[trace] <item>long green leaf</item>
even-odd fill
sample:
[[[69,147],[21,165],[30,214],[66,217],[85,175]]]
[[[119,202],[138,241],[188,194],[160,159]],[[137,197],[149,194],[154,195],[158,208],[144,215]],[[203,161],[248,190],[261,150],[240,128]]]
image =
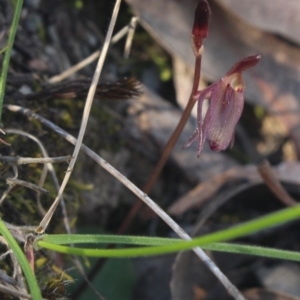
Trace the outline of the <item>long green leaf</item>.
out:
[[[42,240],[46,242],[59,245],[64,244],[83,244],[81,243],[90,244],[88,243],[95,244],[119,244],[142,245],[157,246],[162,245],[171,244],[175,242],[182,242],[181,239],[170,238],[150,237],[133,236],[125,235],[100,235],[78,234],[65,234],[49,235],[45,234],[40,236],[36,238],[35,242]]]
[[[149,238],[153,240],[151,241],[144,237],[122,236],[95,236],[91,235],[84,238],[79,235],[74,235],[74,239],[71,235],[58,237],[46,235],[39,238],[36,242],[37,246],[60,252],[70,254],[102,257],[126,257],[163,254],[185,250],[198,246],[204,246],[208,244],[212,244],[236,238],[289,221],[296,219],[300,217],[300,205],[279,211],[234,227],[196,238],[190,241],[173,240],[171,239],[164,240],[160,238]],[[123,243],[132,244],[153,245],[150,247],[119,249],[91,249],[73,248],[57,245],[60,244],[67,244],[70,243]],[[298,260],[298,253],[273,249],[268,256],[294,260]],[[260,252],[265,256],[268,249],[259,247],[255,249],[245,248],[245,254],[248,250],[252,254]],[[236,247],[227,247],[227,251],[236,249]],[[157,246],[167,242],[169,245]]]
[[[178,239],[151,238],[141,237],[131,237],[131,240],[127,239],[126,244],[143,245],[150,245],[154,246],[161,245],[158,247],[148,247],[117,249],[92,249],[68,247],[50,243],[51,236],[48,236],[49,238],[42,239],[37,242],[39,246],[62,253],[96,257],[132,257],[165,254],[182,250],[187,250],[192,248],[192,246],[187,246],[187,242],[183,242]],[[222,243],[215,243],[200,246],[204,249],[215,251],[251,255],[296,261],[300,261],[300,253],[291,251],[256,246]],[[88,236],[90,237],[75,235],[77,236],[72,243],[107,243],[113,241],[115,243],[124,243],[124,237],[120,236],[116,236],[112,239],[105,236]],[[70,236],[69,242],[71,242],[73,236]],[[57,240],[57,236],[53,239]],[[172,247],[176,244],[177,247]]]

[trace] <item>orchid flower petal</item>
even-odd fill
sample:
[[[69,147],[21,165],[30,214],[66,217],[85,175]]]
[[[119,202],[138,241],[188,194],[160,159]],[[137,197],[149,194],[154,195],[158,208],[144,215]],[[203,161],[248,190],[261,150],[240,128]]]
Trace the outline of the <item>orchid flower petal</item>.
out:
[[[199,157],[204,145],[205,140],[205,136],[204,134],[202,124],[203,126],[202,117],[202,109],[204,98],[202,101],[198,101],[197,114],[197,122],[198,130],[197,128],[198,146],[198,157]]]
[[[198,136],[198,127],[190,137],[187,142],[186,142],[182,148],[184,149],[190,146],[193,142],[197,140]]]
[[[202,111],[203,101],[209,97],[210,97],[210,93],[213,91],[215,84],[212,84],[212,85],[201,91],[197,93],[197,101],[198,105],[197,114],[197,128],[193,134],[190,137],[184,146],[182,147],[183,149],[189,147],[193,142],[197,140],[197,137],[199,140],[198,155],[199,155],[203,147],[204,141],[205,143],[205,138],[203,137],[202,126]]]
[[[261,57],[260,55],[253,55],[245,58],[236,63],[226,74],[225,77],[235,73],[241,73],[246,70],[256,65],[259,61]]]
[[[199,156],[203,148],[204,143],[206,139],[210,142],[210,148],[214,151],[218,151],[225,150],[229,145],[232,147],[234,140],[234,132],[236,124],[241,116],[244,104],[244,92],[245,86],[242,76],[242,72],[256,65],[260,59],[260,55],[254,55],[245,58],[234,65],[223,78],[197,94],[198,99],[197,120],[197,129],[189,139],[184,147],[191,145],[194,141],[198,140],[198,156]],[[202,110],[203,102],[207,97],[210,101],[209,107],[203,122],[202,117]]]
[[[244,102],[243,91],[241,90],[235,91],[228,83],[225,87],[221,80],[217,88],[211,96],[210,106],[205,119],[203,126],[203,130],[206,134],[206,138],[210,141],[210,148],[214,151],[219,151],[224,150],[228,147],[233,136],[235,127],[242,113]]]

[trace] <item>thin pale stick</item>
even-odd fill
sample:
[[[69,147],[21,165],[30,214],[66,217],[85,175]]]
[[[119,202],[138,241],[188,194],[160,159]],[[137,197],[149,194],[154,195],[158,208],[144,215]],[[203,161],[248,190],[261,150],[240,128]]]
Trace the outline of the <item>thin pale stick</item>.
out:
[[[16,284],[16,282],[14,278],[10,276],[7,275],[6,271],[5,271],[1,269],[0,272],[0,282],[2,283],[6,283],[4,284],[15,286]],[[10,256],[13,252],[10,250],[5,253],[6,254],[8,254],[9,252]]]
[[[6,253],[2,254],[0,260],[1,260],[8,255],[9,255],[12,261],[13,267],[13,272],[12,277],[8,276],[5,271],[0,270],[1,279],[2,283],[6,283],[14,286],[12,287],[14,288],[18,288],[19,292],[23,292],[27,294],[27,290],[25,286],[25,280],[23,274],[22,274],[20,266],[11,248]],[[6,240],[1,235],[0,240],[0,242],[8,248],[9,248],[9,246]],[[22,243],[24,240],[26,239],[22,239]]]
[[[89,56],[77,64],[66,70],[58,75],[56,75],[52,77],[47,81],[50,83],[56,83],[61,81],[71,76],[77,72],[93,62],[93,61],[97,60],[100,55],[101,51],[97,50]],[[116,43],[128,33],[129,34],[131,26],[131,24],[126,26],[113,36],[110,43],[112,44]],[[134,16],[132,19],[135,18]]]
[[[36,142],[40,148],[42,153],[45,158],[48,158],[49,156],[46,149],[41,141],[36,137],[26,132],[16,129],[7,128],[9,129],[5,129],[8,134],[15,134],[24,136]],[[52,163],[46,163],[43,169],[43,173],[40,179],[39,186],[42,187],[45,181],[47,175],[47,171],[49,171],[52,177],[53,182],[58,193],[60,187],[58,179],[54,168]],[[82,276],[89,286],[100,299],[102,297],[98,292],[92,285],[88,279],[82,266],[78,258],[73,256],[74,263]],[[60,203],[62,210],[63,220],[66,232],[71,235],[71,230],[70,228],[68,216],[65,203],[63,196],[62,195]],[[11,224],[5,223],[5,224],[16,239],[16,235],[19,230],[24,230],[30,232],[34,231],[37,228],[33,226],[27,227],[29,226],[23,227],[17,227]],[[40,193],[37,193],[37,199],[39,210],[43,211],[43,215],[47,214],[42,206],[40,200]],[[17,238],[21,238],[19,234]]]
[[[117,33],[113,36],[111,40],[111,44],[115,44],[116,43],[120,40],[128,33],[129,29],[129,25],[124,26],[118,33]]]
[[[18,226],[5,222],[4,222],[6,227],[11,231],[11,232],[13,236],[13,231],[18,231],[26,233],[26,234],[32,232],[37,227],[35,226]],[[14,237],[16,237],[15,235]],[[24,242],[23,240],[22,242]]]
[[[129,27],[128,33],[125,45],[124,54],[124,58],[127,59],[129,58],[130,53],[133,39],[135,32],[135,31],[137,24],[138,18],[136,17],[132,17]]]
[[[13,187],[14,186],[9,186],[4,192],[2,196],[1,195],[0,204],[1,206],[3,202],[12,189]]]
[[[6,287],[10,286],[16,290],[17,290],[22,293],[27,294],[27,291],[23,274],[22,274],[20,266],[12,250],[10,249],[2,255],[1,254],[0,260],[4,258],[8,255],[9,255],[12,261],[13,267],[13,272],[12,277],[7,275],[5,271],[1,270],[0,275],[0,279],[1,283],[4,283]]]
[[[10,287],[2,285],[1,283],[0,285],[0,291],[6,294],[9,294],[16,297],[27,299],[32,299],[31,295],[20,292],[16,289],[11,286]]]
[[[11,165],[12,168],[14,172],[14,176],[13,179],[17,179],[18,177],[18,169],[16,165]]]
[[[99,58],[101,51],[99,50],[97,50],[89,56],[77,64],[66,70],[60,74],[52,77],[47,81],[50,83],[57,83],[71,76],[88,65],[94,61]]]
[[[7,133],[11,134],[15,134],[19,135],[24,136],[34,141],[39,147],[42,153],[43,157],[48,158],[49,156],[47,151],[43,144],[37,137],[19,129],[8,128],[6,129],[5,129]],[[60,186],[60,185],[54,168],[51,162],[44,165],[43,171],[38,186],[42,187],[44,184],[47,174],[48,169],[50,173],[51,174],[52,180],[57,191],[58,193]],[[63,196],[61,198],[60,204],[61,206],[64,225],[67,233],[71,233],[68,216],[65,203]],[[43,207],[40,200],[40,193],[37,193],[37,201],[39,210],[44,214],[45,216],[46,212]]]
[[[39,192],[46,194],[49,194],[49,191],[34,184],[23,180],[12,178],[7,178],[6,181],[7,184],[11,186],[19,185],[33,190]]]
[[[9,250],[4,253],[0,255],[0,260],[2,260],[8,255],[13,253],[13,252],[11,249]],[[2,281],[2,278],[1,279]]]
[[[64,178],[57,196],[53,203],[44,217],[41,222],[37,230],[38,233],[43,233],[46,229],[54,213],[70,177],[79,153],[87,124],[91,107],[97,86],[104,63],[108,50],[113,30],[117,17],[121,1],[122,0],[117,0],[115,5],[109,27],[103,47],[94,75],[88,94],[84,110],[80,129],[78,137],[72,157],[67,171]]]
[[[298,204],[298,202],[291,197],[286,191],[280,182],[276,177],[272,168],[267,160],[262,161],[259,165],[258,163],[257,169],[258,171],[265,183],[269,188],[278,198],[284,205],[291,206]]]
[[[26,240],[25,237],[28,233],[32,233],[36,227],[37,226],[16,226],[6,222],[4,222],[6,227],[8,228],[10,232],[16,240],[22,243],[25,243]]]
[[[148,206],[166,223],[178,234],[178,236],[185,240],[190,240],[191,238],[181,227],[148,196],[128,179],[106,161],[88,147],[81,143],[81,150],[122,183],[130,190]],[[215,275],[233,297],[237,300],[246,300],[237,289],[228,279],[215,264],[205,253],[201,248],[198,247],[193,249],[196,254]],[[43,117],[35,113],[28,109],[13,105],[6,105],[5,107],[12,111],[22,113],[29,117],[37,119],[42,123],[51,129],[71,143],[75,145],[77,139],[59,127]]]
[[[13,277],[16,281],[17,285],[16,287],[18,290],[18,291],[23,293],[28,294],[27,288],[26,281],[19,263],[14,253],[13,252],[10,256],[11,259],[13,264]]]
[[[27,164],[38,163],[42,164],[51,163],[59,163],[66,162],[70,161],[71,157],[70,155],[66,156],[58,157],[38,158],[25,157],[15,156],[17,157],[9,156],[0,156],[0,161],[10,164],[18,165]]]

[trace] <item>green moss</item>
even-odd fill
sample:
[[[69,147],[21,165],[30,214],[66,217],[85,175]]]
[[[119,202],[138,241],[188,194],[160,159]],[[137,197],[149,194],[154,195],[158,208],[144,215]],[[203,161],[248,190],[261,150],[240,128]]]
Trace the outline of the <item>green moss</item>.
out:
[[[254,112],[255,116],[257,119],[262,120],[265,116],[266,114],[265,109],[261,106],[256,105],[255,107],[254,105]]]

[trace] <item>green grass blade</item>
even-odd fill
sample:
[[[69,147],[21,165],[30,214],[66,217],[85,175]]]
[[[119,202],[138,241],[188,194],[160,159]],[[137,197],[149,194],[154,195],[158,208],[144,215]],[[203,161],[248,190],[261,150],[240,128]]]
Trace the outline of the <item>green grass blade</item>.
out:
[[[108,244],[112,243],[117,244],[144,245],[142,246],[159,246],[168,245],[176,243],[182,243],[182,240],[173,238],[144,237],[136,236],[99,235],[84,235],[76,234],[72,235],[63,234],[59,235],[47,235],[43,236],[42,240],[49,243],[58,244],[70,244],[68,243],[76,244],[81,243],[104,244]],[[270,248],[257,246],[243,245],[228,243],[215,243],[213,244],[203,245],[202,248],[208,250],[223,252],[261,256],[265,257],[283,259],[296,261],[300,261],[300,253],[291,251]],[[167,247],[163,248],[168,251]],[[108,251],[114,251],[113,249]],[[145,255],[149,255],[147,252]]]
[[[73,240],[72,235],[60,237],[46,235],[40,237],[36,242],[37,246],[60,252],[70,254],[103,257],[128,257],[163,254],[185,250],[198,246],[204,247],[208,244],[212,244],[240,237],[277,225],[296,219],[300,217],[300,204],[265,216],[233,227],[200,237],[194,239],[190,241],[183,241],[169,239],[165,240],[169,245],[157,246],[163,244],[164,240],[160,238],[151,238],[147,241],[146,237],[118,236],[87,236],[86,239],[79,235],[75,235]],[[74,243],[112,243],[152,245],[151,247],[133,248],[109,250],[105,249],[91,249],[73,248],[57,245],[61,244]],[[279,252],[274,249],[269,256],[275,255],[281,258],[288,259],[292,258],[298,261],[298,254],[294,252]],[[259,249],[255,249],[256,253],[260,252],[264,255],[268,255]],[[242,251],[251,251],[247,248]],[[266,250],[266,248],[260,248]]]
[[[0,121],[1,123],[2,111],[3,103],[5,92],[6,80],[10,62],[11,52],[13,46],[16,33],[19,21],[23,3],[23,0],[17,0],[15,10],[11,27],[9,34],[8,41],[8,45],[6,46],[6,50],[3,61],[1,73],[0,78]]]
[[[171,244],[175,242],[182,242],[181,239],[170,238],[150,237],[135,236],[123,235],[105,235],[107,234],[102,235],[76,234],[68,235],[70,234],[65,234],[49,235],[45,234],[37,237],[35,242],[42,240],[46,242],[59,245],[64,244],[79,244],[83,243],[87,244],[91,243],[92,244],[123,244],[151,246],[157,246],[162,245]]]
[[[140,247],[120,249],[92,249],[71,247],[54,244],[41,240],[38,241],[39,248],[40,247],[66,254],[80,255],[82,256],[114,258],[136,257],[154,255],[167,254],[183,250],[188,250],[192,248],[187,242],[181,242],[177,239],[173,239],[173,244],[170,245],[171,239],[167,239],[165,246]],[[213,243],[215,244],[202,245],[203,249],[215,251],[259,256],[264,257],[296,261],[300,261],[300,253],[291,251],[255,246],[233,244],[221,243]],[[151,244],[155,245],[157,241],[149,239],[148,245]]]
[[[177,242],[188,246],[200,246],[213,243],[226,241],[241,237],[276,225],[282,224],[286,222],[294,220],[300,217],[300,205],[295,206],[281,210],[242,224],[223,230],[196,238],[190,241],[183,241]],[[129,243],[136,238],[131,236],[119,236],[118,238],[113,236],[107,236],[103,235],[98,238],[92,235],[87,237],[93,243],[102,243],[106,238],[105,243]],[[60,241],[58,237],[56,236],[45,235],[38,238],[51,243],[61,244],[74,243],[78,243],[81,238],[80,235],[74,235],[74,239],[71,235],[63,235]],[[136,244],[144,244],[140,242],[144,237],[140,237],[140,241],[137,240]],[[83,239],[81,243],[88,243]],[[156,238],[157,242],[160,240]],[[177,249],[180,250],[185,250],[183,249]],[[95,239],[94,241],[91,239]]]
[[[213,244],[210,244],[203,246],[203,249],[221,252],[224,252],[240,254],[260,256],[263,257],[280,259],[294,261],[300,261],[300,253],[298,252],[279,249],[275,249],[266,247],[255,246],[243,245],[228,243],[217,243]]]
[[[1,218],[0,219],[0,232],[5,239],[12,250],[18,261],[23,271],[27,281],[30,291],[31,295],[34,300],[41,300],[42,298],[40,290],[37,282],[35,277],[25,256],[23,252],[14,238],[6,227]]]

